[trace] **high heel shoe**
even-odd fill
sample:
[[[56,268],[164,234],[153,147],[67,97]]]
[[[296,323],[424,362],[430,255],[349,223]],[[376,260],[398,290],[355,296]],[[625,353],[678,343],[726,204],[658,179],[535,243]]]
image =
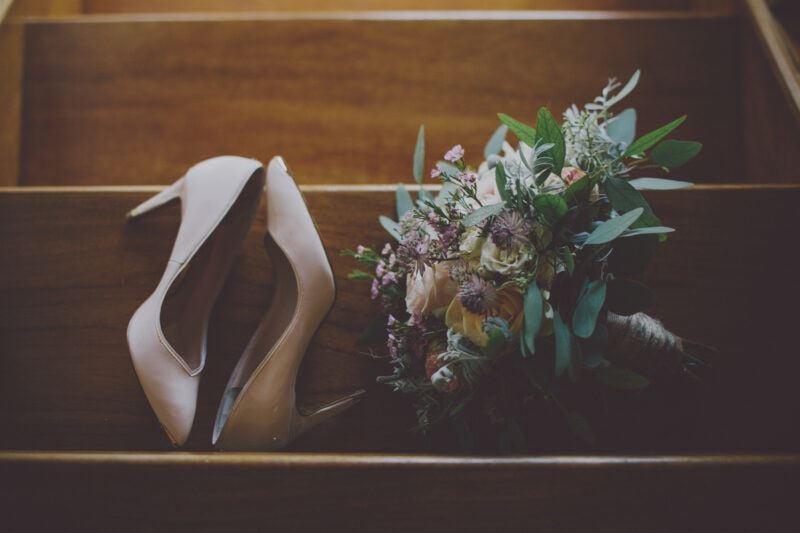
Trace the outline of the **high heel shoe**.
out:
[[[363,391],[359,391],[335,401],[308,414],[301,414],[296,407],[295,383],[300,364],[312,337],[333,305],[335,294],[333,273],[315,225],[300,192],[281,158],[276,156],[269,164],[266,178],[267,228],[265,244],[273,266],[275,289],[271,305],[232,373],[218,411],[212,441],[217,448],[231,450],[271,450],[283,448],[294,439],[320,422],[342,412],[357,402]]]
[[[223,156],[204,161],[191,168],[186,175],[165,190],[128,212],[128,219],[136,218],[179,198],[181,203],[181,224],[165,271],[156,289],[135,312],[129,323],[127,334],[128,344],[137,376],[158,419],[173,445],[182,445],[189,435],[195,415],[199,379],[205,363],[208,320],[215,301],[226,279],[259,202],[264,182],[263,166],[259,161],[231,156]]]

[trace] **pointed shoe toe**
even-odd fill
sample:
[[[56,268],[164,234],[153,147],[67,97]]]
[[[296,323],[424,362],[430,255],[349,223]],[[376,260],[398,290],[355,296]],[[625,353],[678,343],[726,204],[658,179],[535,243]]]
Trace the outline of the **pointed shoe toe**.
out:
[[[174,184],[129,212],[128,219],[133,220],[176,199],[181,199],[181,222],[169,261],[156,289],[135,312],[129,323],[127,339],[135,371],[151,407],[173,445],[179,446],[185,443],[192,429],[198,395],[200,376],[205,364],[208,325],[211,312],[241,246],[261,197],[264,181],[263,167],[259,161],[232,156],[224,156],[201,162],[190,169],[186,175]]]

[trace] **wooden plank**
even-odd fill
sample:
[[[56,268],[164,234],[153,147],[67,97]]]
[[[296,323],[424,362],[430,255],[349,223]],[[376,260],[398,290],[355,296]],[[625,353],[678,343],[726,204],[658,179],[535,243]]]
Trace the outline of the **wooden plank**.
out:
[[[785,34],[770,9],[765,0],[745,0],[744,7],[755,34],[764,51],[767,62],[771,68],[786,99],[789,104],[789,110],[794,116],[796,123],[800,128],[800,67],[795,56],[790,48],[791,43],[785,40]]]
[[[22,146],[22,183],[26,185],[132,185],[169,183],[196,160],[225,152],[267,158],[278,152],[290,159],[305,183],[392,183],[411,180],[410,159],[419,124],[427,125],[429,164],[457,142],[478,158],[502,111],[532,121],[540,104],[558,111],[595,97],[610,75],[625,77],[641,66],[645,76],[629,104],[640,109],[642,133],[687,112],[690,117],[679,136],[704,142],[704,155],[684,170],[700,181],[743,180],[740,124],[740,74],[738,62],[739,30],[735,19],[710,15],[627,13],[466,12],[462,13],[326,14],[262,14],[236,18],[185,15],[175,19],[91,17],[69,22],[34,22],[27,27]]]
[[[3,429],[0,449],[37,449],[154,450],[167,446],[134,375],[125,340],[126,323],[134,310],[153,289],[162,272],[178,222],[178,208],[169,209],[126,226],[123,214],[154,191],[150,189],[90,188],[19,188],[0,191],[0,266],[0,425]],[[654,208],[665,222],[679,229],[661,250],[646,280],[658,292],[657,314],[676,332],[723,349],[714,377],[703,386],[697,434],[678,442],[624,443],[617,449],[799,450],[800,429],[786,420],[797,420],[800,390],[793,384],[800,368],[794,336],[800,260],[796,254],[781,253],[792,240],[800,187],[710,186],[649,195]],[[360,387],[369,388],[369,398],[336,421],[305,436],[292,450],[323,451],[418,452],[426,448],[409,430],[414,416],[405,399],[374,383],[374,377],[388,371],[383,362],[369,358],[353,346],[355,337],[369,321],[373,310],[365,284],[345,278],[354,263],[338,251],[361,243],[381,246],[386,239],[375,218],[393,210],[393,187],[317,187],[305,187],[306,199],[318,223],[336,273],[338,289],[337,304],[313,342],[299,376],[298,395],[302,404],[313,404]],[[270,294],[270,267],[261,244],[264,216],[259,214],[212,318],[208,364],[201,387],[198,416],[188,449],[209,448],[211,422],[227,377],[267,305]]]
[[[22,25],[11,21],[5,21],[0,26],[0,78],[0,186],[12,186],[18,184],[20,144],[22,68],[23,56],[23,41],[24,29]]]
[[[329,531],[444,532],[521,531],[559,533],[714,531],[747,532],[757,531],[790,532],[797,530],[796,495],[800,489],[800,460],[797,455],[493,458],[378,456],[340,456],[292,454],[0,454],[0,509],[10,530],[151,531],[190,532],[231,531]]]
[[[8,15],[12,17],[49,16],[64,16],[81,14],[83,11],[83,0],[14,0]]]
[[[487,10],[487,2],[480,0],[384,0],[377,2],[366,0],[197,0],[190,2],[176,0],[84,0],[85,13],[219,12],[294,11],[312,10],[317,11],[410,10]],[[490,9],[497,10],[515,9],[524,10],[550,9],[561,10],[672,10],[733,8],[735,0],[499,0],[491,3]]]

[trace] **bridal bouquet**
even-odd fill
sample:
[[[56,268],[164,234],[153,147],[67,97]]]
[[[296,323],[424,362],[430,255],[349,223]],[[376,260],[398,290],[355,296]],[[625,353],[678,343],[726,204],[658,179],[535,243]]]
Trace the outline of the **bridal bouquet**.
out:
[[[473,167],[461,145],[453,146],[429,174],[443,184],[435,196],[421,186],[416,201],[402,184],[397,190],[397,221],[382,216],[380,222],[396,242],[377,248],[362,246],[345,251],[369,269],[352,271],[351,278],[371,281],[371,297],[379,301],[383,312],[378,330],[384,338],[393,373],[379,380],[413,397],[420,427],[425,430],[445,419],[453,422],[464,442],[470,442],[469,427],[495,428],[509,450],[526,448],[528,414],[548,405],[565,416],[563,425],[584,441],[595,440],[589,420],[566,400],[598,386],[634,392],[665,376],[688,372],[697,359],[687,353],[689,343],[666,330],[658,321],[643,313],[654,302],[651,292],[637,280],[658,245],[673,229],[662,224],[639,190],[687,188],[690,183],[643,175],[666,172],[687,162],[701,150],[700,143],[665,139],[685,120],[684,116],[636,139],[636,110],[614,113],[611,109],[633,90],[639,78],[639,71],[623,86],[612,79],[594,102],[565,110],[561,125],[546,107],[539,110],[535,127],[499,113],[502,124],[486,145],[484,161]],[[422,183],[424,163],[424,129],[420,129],[412,166],[416,182]],[[509,129],[520,140],[516,149],[504,140]]]

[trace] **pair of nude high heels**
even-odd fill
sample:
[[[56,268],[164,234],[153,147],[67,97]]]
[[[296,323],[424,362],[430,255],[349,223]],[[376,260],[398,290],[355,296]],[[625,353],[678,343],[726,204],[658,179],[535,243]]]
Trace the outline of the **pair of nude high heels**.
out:
[[[185,443],[194,422],[200,376],[206,361],[207,328],[212,308],[226,279],[263,193],[266,197],[267,223],[265,242],[274,270],[275,293],[267,312],[234,369],[220,403],[211,440],[216,448],[235,450],[268,450],[282,448],[310,427],[353,406],[363,391],[346,396],[309,414],[301,414],[296,407],[294,387],[299,367],[309,342],[333,304],[335,292],[334,276],[318,233],[301,195],[281,157],[273,158],[266,172],[259,161],[228,155],[204,161],[192,167],[182,179],[127,213],[129,218],[137,218],[173,200],[180,199],[182,220],[166,270],[154,292],[137,310],[129,322],[127,337],[134,367],[149,402],[171,442],[177,446]]]

